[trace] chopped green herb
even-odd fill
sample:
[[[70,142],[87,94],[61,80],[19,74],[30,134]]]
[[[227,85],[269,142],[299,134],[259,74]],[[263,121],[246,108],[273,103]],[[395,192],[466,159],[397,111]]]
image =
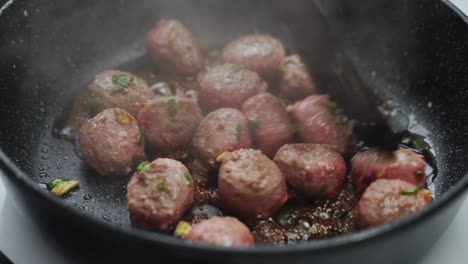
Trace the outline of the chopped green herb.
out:
[[[149,161],[144,161],[138,165],[136,169],[137,172],[139,173],[144,172],[148,169],[149,165]]]
[[[144,143],[144,137],[143,132],[141,128],[138,128],[138,132],[137,145],[142,146]]]
[[[320,189],[320,195],[326,195],[328,191],[328,186],[327,184],[323,184]]]
[[[177,107],[177,103],[175,99],[173,98],[172,98],[168,100],[168,111],[170,116],[174,116],[176,115],[178,110]]]
[[[339,107],[337,103],[332,101],[331,103],[330,101],[329,108],[331,111],[336,111]]]
[[[290,210],[286,210],[279,214],[278,221],[281,225],[286,225],[290,219],[292,215],[292,212]]]
[[[240,141],[241,137],[242,127],[241,123],[237,123],[236,130],[236,138],[238,142]]]
[[[89,99],[88,104],[89,109],[92,113],[96,113],[102,106],[103,103],[102,102],[99,98],[95,97],[93,97]]]
[[[430,149],[430,145],[424,141],[424,137],[419,135],[413,135],[413,139],[412,137],[411,142],[412,147],[420,151],[421,152],[423,152]]]
[[[48,183],[48,188],[50,189],[54,189],[56,187],[60,184],[64,182],[68,181],[68,179],[62,177],[58,177],[60,178],[57,178],[53,180]]]
[[[188,183],[188,185],[190,185],[192,181],[192,179],[189,173],[185,172],[183,175],[186,180]]]
[[[113,86],[112,91],[113,93],[117,93],[120,92],[130,84],[133,79],[133,75],[132,75],[128,73],[120,73],[112,76],[112,80]]]
[[[401,191],[402,196],[403,195],[413,195],[418,193],[421,189],[422,188],[416,187],[416,188],[404,189]]]
[[[420,177],[424,175],[423,171],[421,170],[417,170],[415,174],[416,176]]]
[[[249,66],[244,64],[240,64],[239,66],[239,70],[249,70]]]
[[[255,115],[252,115],[248,117],[248,122],[249,120],[250,126],[254,129],[255,129],[259,126],[258,125],[257,119]]]
[[[167,186],[166,187],[166,182],[164,180],[160,180],[159,182],[158,180],[157,186],[156,186],[159,191],[169,192],[169,190]]]

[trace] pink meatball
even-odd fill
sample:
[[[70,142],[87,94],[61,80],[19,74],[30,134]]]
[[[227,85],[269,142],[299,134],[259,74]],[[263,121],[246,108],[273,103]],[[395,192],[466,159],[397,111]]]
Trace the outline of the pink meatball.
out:
[[[196,42],[189,31],[180,21],[174,20],[161,20],[147,33],[145,43],[148,51],[155,63],[165,70],[182,74],[194,74],[201,70],[203,66],[203,62],[201,52]]]
[[[417,186],[399,179],[378,179],[367,188],[363,194],[358,204],[357,213],[357,225],[362,228],[383,224],[400,218],[404,216],[417,211],[428,205],[431,201],[431,196],[429,191],[421,189]]]
[[[208,112],[224,107],[235,108],[240,109],[245,100],[257,94],[267,90],[267,85],[256,73],[251,71],[240,65],[228,64],[224,64],[222,65],[214,66],[199,76],[199,96],[200,104],[204,110]]]
[[[161,152],[166,153],[170,153],[180,149],[188,145],[191,141],[194,133],[202,119],[201,111],[195,100],[188,98],[174,96],[172,97],[160,97],[148,103],[140,112],[138,118],[138,122],[145,136],[146,143]]]
[[[224,160],[219,170],[218,183],[219,192],[222,205],[227,209],[241,216],[248,218],[266,218],[270,216],[283,206],[288,197],[287,189],[285,179],[282,173],[276,164],[258,150],[248,149],[241,149],[232,152]]]
[[[220,154],[226,151],[232,151],[238,149],[251,147],[251,140],[248,126],[248,122],[244,115],[239,110],[228,108],[222,108],[210,113],[203,119],[195,133],[193,140],[193,149],[198,159],[203,163],[211,168],[217,168],[218,166],[216,159]]]
[[[194,197],[194,188],[191,176],[186,167],[180,162],[175,160],[164,158],[159,158],[146,165],[142,164],[138,167],[138,171],[133,175],[127,187],[127,203],[132,223],[139,227],[147,229],[167,230],[172,225],[178,221],[182,216],[192,205]]]
[[[425,164],[424,157],[408,149],[400,149],[393,152],[382,151],[375,149],[371,149],[358,153],[352,158],[351,165],[351,175],[356,189],[360,192],[364,190],[370,183],[378,179],[384,178],[387,179],[400,179],[421,187],[425,185]]]
[[[101,175],[124,175],[128,174],[132,171],[133,161],[134,157],[144,155],[143,145],[141,140],[136,120],[125,110],[117,108],[108,108],[83,124],[79,131],[79,148],[82,154],[82,157],[87,164],[94,169]]]
[[[139,110],[144,106],[147,101],[152,99],[154,95],[144,80],[128,72],[113,70],[106,70],[96,75],[94,79],[89,86],[89,90],[92,97],[91,100],[98,102],[96,106],[99,108],[95,110],[100,110],[117,107],[125,110],[135,117],[138,114]]]
[[[297,102],[288,108],[296,123],[300,137],[304,142],[309,143],[328,144],[333,145],[341,152],[345,151],[353,133],[353,123],[342,120],[339,115],[333,111],[334,104],[330,101],[328,96],[324,95],[313,95]]]
[[[278,98],[268,93],[263,93],[250,98],[243,104],[243,111],[249,121],[250,126],[252,130],[255,142],[257,146],[263,153],[269,157],[273,157],[278,149],[283,145],[292,142],[292,136],[294,128],[284,105]]]
[[[299,55],[295,54],[287,57],[282,61],[280,84],[280,89],[285,96],[293,100],[298,100],[310,95],[319,93],[319,90],[314,80],[309,73],[305,65],[302,61]]]
[[[287,183],[294,188],[307,195],[314,197],[337,198],[340,192],[346,171],[346,165],[344,160],[340,154],[335,149],[328,145],[314,144],[287,144],[279,149],[274,159],[278,166],[285,175]]]
[[[247,226],[234,217],[220,217],[216,216],[207,220],[194,224],[189,234],[185,238],[186,240],[204,243],[216,246],[229,247],[250,247],[254,245],[254,238]]]
[[[259,74],[263,79],[268,80],[275,79],[279,75],[281,64],[285,56],[285,50],[282,43],[277,39],[268,35],[252,34],[254,35],[248,35],[242,36],[232,41],[225,46],[222,52],[222,56],[225,62],[234,64],[245,65],[251,70]]]

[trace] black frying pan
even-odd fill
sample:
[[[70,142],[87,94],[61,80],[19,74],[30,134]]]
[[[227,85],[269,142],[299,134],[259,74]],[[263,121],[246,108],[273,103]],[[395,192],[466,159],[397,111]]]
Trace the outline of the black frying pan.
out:
[[[366,1],[283,1],[124,1],[9,1],[11,5],[0,10],[0,164],[9,193],[38,220],[47,232],[53,232],[58,240],[50,243],[61,243],[71,259],[81,262],[91,259],[97,262],[157,262],[169,257],[171,262],[230,263],[344,263],[411,263],[423,255],[450,223],[459,206],[468,183],[468,139],[468,19],[447,2],[418,0]],[[51,131],[55,120],[81,88],[100,70],[119,65],[144,55],[142,36],[160,17],[175,17],[187,23],[204,46],[220,46],[233,37],[246,32],[267,32],[281,38],[289,49],[300,52],[317,74],[320,84],[347,108],[348,113],[358,119],[371,122],[380,120],[374,108],[377,101],[383,101],[398,109],[398,113],[408,122],[411,131],[424,135],[431,144],[438,168],[437,177],[428,179],[430,189],[434,192],[435,200],[429,207],[411,216],[389,224],[355,233],[292,246],[258,247],[251,249],[223,249],[185,243],[169,236],[147,232],[130,227],[124,199],[126,178],[118,180],[94,177],[76,156],[71,144],[53,137]],[[78,179],[83,183],[80,189],[64,199],[52,197],[39,183],[60,176]],[[344,76],[337,76],[336,67],[343,67]],[[365,92],[364,85],[374,92],[372,96]],[[336,59],[336,53],[342,54],[345,59]]]

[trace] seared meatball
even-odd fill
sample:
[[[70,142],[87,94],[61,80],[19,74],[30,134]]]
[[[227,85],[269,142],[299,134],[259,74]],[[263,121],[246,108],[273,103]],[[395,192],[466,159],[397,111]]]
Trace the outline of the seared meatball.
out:
[[[419,210],[429,204],[431,200],[431,196],[429,191],[421,189],[415,185],[399,179],[378,179],[367,188],[363,194],[358,204],[357,213],[357,224],[362,228],[383,224],[400,218],[411,213]]]
[[[202,119],[201,111],[197,104],[193,99],[175,96],[170,97],[160,97],[148,103],[140,112],[138,118],[138,122],[144,134],[147,143],[155,148],[159,151],[165,153],[171,153],[184,147],[189,144],[196,129]]]
[[[192,229],[185,239],[191,241],[195,241],[217,246],[228,247],[250,247],[254,245],[254,238],[247,226],[234,217],[219,217],[217,216],[193,225]]]
[[[328,145],[314,144],[287,144],[279,149],[274,159],[278,166],[284,174],[289,185],[303,193],[309,196],[316,197],[335,198],[339,195],[346,171],[346,164],[340,153]]]
[[[250,126],[253,132],[255,142],[257,146],[263,153],[269,157],[273,157],[278,149],[283,145],[291,142],[294,128],[284,105],[278,98],[268,93],[263,93],[250,98],[243,104],[243,111],[249,121]]]
[[[125,110],[117,108],[108,108],[83,124],[79,131],[79,148],[82,154],[82,157],[87,164],[94,169],[101,175],[123,175],[131,173],[134,156],[144,156],[143,144],[141,140],[136,120]]]
[[[248,122],[244,115],[239,110],[228,108],[222,108],[210,113],[203,119],[195,133],[193,140],[193,146],[195,154],[200,161],[212,168],[217,168],[216,159],[220,154],[226,151],[231,151],[242,148],[247,148],[251,147],[251,140],[248,126]]]
[[[306,67],[299,56],[300,55],[295,54],[287,57],[283,60],[281,70],[280,89],[284,95],[293,100],[298,100],[310,95],[319,93],[318,87],[315,82],[310,75]]]
[[[376,149],[370,149],[356,154],[351,161],[351,175],[357,191],[361,192],[372,182],[378,179],[384,178],[389,179],[400,179],[421,187],[425,185],[425,164],[424,157],[408,149],[400,149],[393,152],[384,151]]]
[[[194,189],[191,176],[186,167],[180,162],[175,160],[164,158],[159,158],[148,164],[140,164],[137,171],[132,177],[127,187],[127,204],[129,211],[131,220],[134,225],[147,229],[167,230],[173,224],[178,221],[187,210],[192,206],[194,194]]]
[[[297,102],[288,108],[296,123],[299,134],[302,140],[307,143],[314,143],[334,145],[340,152],[344,151],[349,143],[353,130],[353,123],[345,121],[332,110],[335,104],[330,101],[328,96],[324,95],[313,95]]]
[[[199,48],[188,29],[179,21],[175,20],[161,20],[147,33],[145,43],[148,51],[154,62],[162,68],[173,73],[188,74],[194,74],[201,70],[203,66],[202,56]]]
[[[288,197],[287,189],[285,179],[282,173],[276,164],[258,150],[248,149],[240,149],[227,154],[219,170],[218,183],[219,192],[222,205],[227,209],[241,216],[248,218],[266,218],[270,216],[283,206]]]
[[[154,97],[154,95],[149,88],[146,82],[142,79],[128,72],[113,70],[106,70],[96,75],[94,79],[89,86],[89,90],[93,100],[98,101],[99,111],[108,108],[117,107],[125,110],[135,117],[138,114],[139,110],[144,106],[146,102]]]
[[[236,108],[240,109],[245,100],[257,94],[267,90],[267,84],[256,73],[251,71],[240,65],[228,64],[215,66],[209,69],[199,77],[199,96],[200,104],[205,111],[209,112],[223,107]]]
[[[251,70],[257,72],[264,80],[271,80],[276,78],[280,71],[281,63],[285,57],[285,50],[281,42],[277,39],[268,35],[262,35],[254,34],[252,35],[248,35],[242,36],[232,41],[225,46],[222,52],[222,56],[225,62],[234,64],[245,65]]]

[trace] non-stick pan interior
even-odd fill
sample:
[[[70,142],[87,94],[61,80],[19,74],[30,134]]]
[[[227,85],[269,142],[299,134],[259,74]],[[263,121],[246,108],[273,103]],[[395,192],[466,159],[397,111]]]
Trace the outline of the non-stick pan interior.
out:
[[[311,1],[122,1],[93,1],[17,2],[0,16],[0,148],[37,183],[45,183],[58,176],[81,180],[81,187],[71,195],[60,199],[84,213],[91,214],[104,221],[129,229],[130,225],[126,208],[125,191],[128,178],[113,178],[99,177],[89,170],[75,154],[73,145],[66,141],[54,138],[51,133],[54,122],[76,94],[101,70],[118,67],[145,54],[142,41],[145,33],[159,18],[176,18],[187,24],[204,48],[220,47],[230,39],[244,33],[269,33],[283,40],[289,51],[300,52],[316,74],[322,87],[333,93],[336,83],[330,81],[338,75],[336,60],[341,48],[349,58],[365,84],[373,89],[386,103],[398,108],[397,112],[408,119],[412,130],[425,136],[432,145],[439,171],[435,179],[429,179],[436,198],[454,186],[468,170],[467,118],[468,78],[466,60],[468,56],[468,28],[446,4],[423,1],[380,1],[378,5],[366,0],[357,7],[350,1],[315,1],[327,18],[335,37],[330,37],[328,29],[319,17],[318,10]],[[351,70],[350,89],[362,84]],[[344,100],[359,100],[348,95]]]

